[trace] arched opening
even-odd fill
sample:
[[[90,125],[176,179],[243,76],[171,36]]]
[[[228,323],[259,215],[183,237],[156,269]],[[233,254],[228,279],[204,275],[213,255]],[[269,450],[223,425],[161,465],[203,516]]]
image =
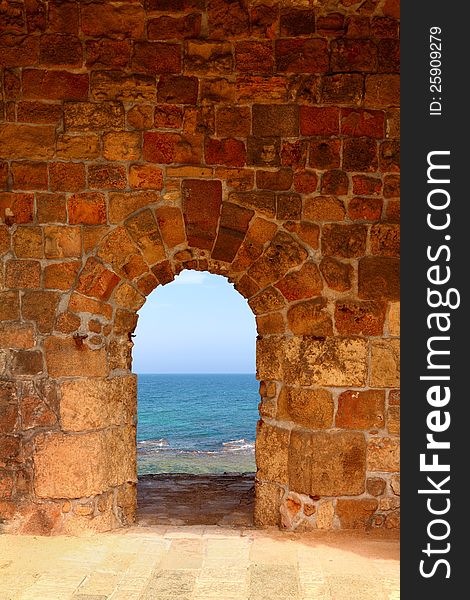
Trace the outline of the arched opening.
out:
[[[137,516],[140,524],[251,524],[253,520],[254,480],[256,467],[254,450],[259,397],[255,363],[256,324],[254,316],[246,301],[224,277],[207,272],[184,270],[172,282],[158,288],[149,297],[140,311],[134,339],[133,370],[138,379],[137,464],[139,474]]]

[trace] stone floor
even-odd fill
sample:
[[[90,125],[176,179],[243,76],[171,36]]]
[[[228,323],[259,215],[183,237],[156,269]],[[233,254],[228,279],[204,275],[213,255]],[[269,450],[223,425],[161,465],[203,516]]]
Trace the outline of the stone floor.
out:
[[[63,536],[50,538],[0,535],[0,600],[319,600],[399,600],[398,541],[382,534],[363,534],[349,532],[295,534],[269,530],[223,528],[218,526],[134,527],[122,532],[76,538]]]
[[[161,474],[139,476],[138,491],[138,521],[140,525],[210,525],[233,526],[249,526],[253,524],[254,486],[254,474],[193,475],[181,474]]]

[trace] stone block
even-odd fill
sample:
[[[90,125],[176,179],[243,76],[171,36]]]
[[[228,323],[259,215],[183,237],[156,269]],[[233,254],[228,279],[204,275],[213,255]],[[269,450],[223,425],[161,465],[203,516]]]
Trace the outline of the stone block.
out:
[[[331,221],[343,221],[346,213],[343,201],[333,196],[310,196],[304,200],[303,217],[307,220],[316,222]]]
[[[289,452],[289,488],[299,493],[315,496],[337,496],[362,494],[365,486],[366,442],[363,433],[343,432],[307,432],[295,430],[291,433]]]
[[[400,435],[400,406],[390,406],[387,411],[387,430],[389,434],[396,435]]]
[[[286,191],[291,188],[293,181],[293,171],[289,168],[281,168],[280,170],[274,171],[256,170],[256,185],[261,190]]]
[[[112,223],[118,223],[122,221],[138,210],[149,205],[156,203],[159,197],[156,193],[148,192],[113,192],[109,194],[109,221]]]
[[[343,169],[348,171],[371,172],[377,171],[378,163],[378,152],[377,143],[373,138],[360,137],[358,138],[348,138],[343,141],[343,159],[342,163]]]
[[[0,345],[2,348],[27,349],[35,346],[35,335],[34,326],[29,324],[20,324],[12,322],[0,322]]]
[[[375,110],[351,109],[342,108],[341,113],[341,133],[346,136],[359,137],[363,136],[380,139],[384,139],[384,123],[385,117],[383,111]]]
[[[2,321],[19,320],[19,292],[17,291],[5,290],[7,291],[0,291],[0,322]]]
[[[385,392],[378,390],[355,391],[350,390],[341,393],[338,399],[338,406],[335,423],[337,427],[348,429],[359,429],[363,430],[376,429],[383,429],[385,422]]]
[[[33,457],[35,470],[34,487],[36,494],[39,498],[81,498],[103,493],[111,487],[130,481],[136,481],[135,449],[135,428],[127,427],[73,435],[60,433],[41,434],[37,437]]]
[[[122,39],[138,39],[143,37],[145,32],[145,12],[143,7],[139,3],[117,2],[109,6],[108,5],[92,3],[82,6],[81,15],[81,27],[82,31],[86,36]]]
[[[93,257],[89,257],[81,273],[76,290],[80,293],[96,298],[104,300],[108,300],[119,281],[119,277],[114,273],[104,267],[101,263]]]
[[[245,165],[246,159],[246,151],[244,142],[240,140],[232,138],[215,139],[206,137],[204,145],[205,157],[206,163],[209,165],[219,165],[239,167]]]
[[[371,198],[353,197],[348,204],[348,215],[352,221],[378,221],[381,217],[383,205],[383,200],[379,198]]]
[[[66,226],[46,226],[44,229],[44,250],[46,258],[68,258],[81,256],[81,232],[80,227]]]
[[[10,168],[13,181],[13,188],[20,190],[48,190],[47,163],[37,162],[12,162]]]
[[[340,154],[341,150],[341,144],[340,140],[334,139],[320,139],[310,141],[309,164],[310,167],[321,170],[332,169],[336,169],[340,167],[341,158]]]
[[[201,30],[201,15],[196,13],[176,17],[166,16],[160,16],[154,19],[149,20],[147,26],[149,40],[156,40],[185,39],[198,37]]]
[[[72,337],[63,338],[51,336],[47,338],[44,343],[48,373],[50,377],[102,377],[106,376],[108,372],[106,352],[105,348],[94,350],[89,349],[85,344],[78,345]]]
[[[273,76],[267,77],[264,75],[244,75],[238,75],[236,83],[236,98],[239,103],[266,102],[266,97],[273,101],[285,102],[288,100],[287,93],[287,80],[285,76]]]
[[[88,99],[89,79],[88,74],[81,74],[65,71],[30,69],[23,71],[23,97],[26,99],[51,100],[65,100],[74,101],[84,100]]]
[[[380,223],[372,226],[370,230],[370,246],[372,254],[384,256],[399,257],[400,253],[400,226],[396,224]]]
[[[282,278],[288,270],[300,265],[307,257],[307,251],[291,236],[284,232],[279,232],[274,237],[271,243],[260,258],[253,265],[248,272],[249,276],[253,278],[262,287],[275,282]]]
[[[251,128],[251,112],[249,107],[243,106],[221,106],[216,108],[216,132],[219,137],[246,137],[249,135]]]
[[[347,194],[349,190],[349,180],[348,175],[346,172],[339,169],[333,169],[323,173],[321,180],[321,186],[320,190],[322,194],[330,194],[338,196]]]
[[[374,301],[360,301],[345,299],[335,303],[335,322],[338,333],[342,335],[352,335],[379,336],[383,334],[385,315],[385,303]]]
[[[125,225],[132,238],[139,248],[146,261],[151,265],[166,258],[165,248],[164,248],[157,222],[152,211],[148,209],[138,213],[126,220]]]
[[[121,129],[124,127],[124,110],[122,104],[115,102],[102,102],[98,103],[78,102],[69,102],[65,104],[64,113],[64,121],[66,131],[95,131]]]
[[[86,160],[97,158],[100,154],[100,142],[98,136],[94,134],[87,134],[79,136],[75,135],[62,134],[58,136],[57,143],[57,157],[65,159],[88,159]]]
[[[261,527],[276,526],[279,524],[280,515],[279,511],[280,505],[280,500],[282,493],[282,488],[274,483],[262,481],[255,481],[255,496],[254,517],[254,521],[256,525]]]
[[[80,163],[53,162],[49,164],[49,182],[50,190],[54,192],[80,192],[86,188],[85,173],[85,166]]]
[[[358,73],[344,73],[340,74],[332,74],[323,76],[321,84],[321,102],[325,104],[335,104],[333,105],[343,104],[356,106],[361,104],[363,96],[364,76]]]
[[[400,336],[400,302],[392,302],[389,304],[388,319],[388,329],[391,336]]]
[[[367,467],[368,471],[387,472],[398,472],[400,469],[400,444],[398,438],[371,438],[368,443],[367,452]]]
[[[19,288],[40,288],[41,265],[39,261],[31,260],[9,260],[6,262],[5,275],[5,283],[8,288],[18,289]]]
[[[39,64],[49,66],[75,67],[76,68],[81,67],[83,62],[83,56],[82,45],[78,37],[70,33],[60,32],[62,33],[52,33],[42,35],[40,39],[39,58]]]
[[[292,167],[297,170],[305,167],[307,158],[308,148],[308,144],[303,140],[298,140],[294,141],[283,141],[281,151],[281,164],[284,166]],[[317,185],[315,185],[311,191],[315,191]],[[314,176],[314,172],[310,172],[310,176]]]
[[[333,423],[334,403],[331,392],[320,388],[314,389],[291,387],[284,387],[279,396],[277,404],[277,409],[276,418],[280,420],[287,420],[292,421],[296,424],[309,429],[326,429],[331,427]]]
[[[277,197],[276,218],[283,221],[296,220],[300,220],[302,211],[302,200],[300,195],[292,193],[285,193],[283,194],[278,194]]]
[[[11,373],[15,376],[27,376],[29,377],[38,375],[44,372],[44,365],[43,354],[38,350],[16,350],[11,352]]]
[[[300,131],[303,136],[330,136],[339,134],[340,118],[340,112],[338,108],[332,107],[316,107],[304,105],[300,107]]]
[[[111,163],[106,164],[100,163],[99,164],[89,165],[87,166],[88,178],[88,186],[93,189],[101,189],[108,190],[123,189],[127,187],[126,169],[124,166]]]
[[[208,13],[209,34],[211,38],[220,39],[224,39],[248,35],[249,31],[249,14],[247,4],[240,2],[232,2],[228,3],[224,0],[210,0],[207,7]]]
[[[137,409],[137,382],[135,374],[122,377],[117,377],[110,379],[81,379],[65,381],[60,384],[60,415],[62,430],[76,432],[89,430],[104,429],[114,426],[132,425]]]
[[[384,493],[386,486],[386,481],[379,477],[368,477],[366,481],[366,489],[367,493],[371,495],[376,497],[380,496]]]
[[[323,287],[323,283],[321,277],[318,267],[314,262],[307,262],[298,270],[288,274],[275,285],[288,301],[299,300],[320,295]]]
[[[94,71],[91,76],[91,97],[95,100],[102,101],[142,102],[151,101],[155,101],[156,91],[155,78],[149,75],[139,74],[128,75],[119,71]]]
[[[275,41],[275,54],[276,68],[278,72],[297,73],[326,73],[329,69],[329,61],[327,41],[319,38],[284,38]]]
[[[0,39],[0,65],[3,67],[22,67],[37,64],[39,53],[39,37],[35,36],[30,36],[11,34],[9,35],[3,35]]]
[[[44,124],[56,124],[62,119],[62,107],[59,105],[36,101],[17,102],[17,121],[20,122]]]
[[[316,525],[317,529],[329,530],[333,528],[335,509],[332,500],[327,500],[322,502],[317,505],[316,516]]]
[[[123,69],[127,67],[130,61],[131,45],[129,40],[120,40],[99,39],[97,40],[85,40],[86,66],[92,69]]]
[[[182,185],[183,205],[183,212],[188,243],[202,249],[211,249],[216,236],[217,227],[222,201],[222,186],[220,181],[209,181],[193,179],[188,179],[183,181]]]
[[[400,341],[396,339],[371,340],[370,385],[374,387],[398,387],[400,383]]]
[[[366,252],[367,228],[363,225],[356,225],[328,224],[323,226],[322,231],[322,251],[324,255],[346,258],[350,258],[363,256]]]
[[[12,237],[14,252],[17,258],[43,258],[43,251],[42,232],[40,227],[22,226],[18,226]]]
[[[345,499],[338,499],[336,506],[336,513],[343,529],[367,529],[371,527],[372,517],[378,506],[378,501],[375,499],[364,498],[355,500]]]
[[[334,40],[331,45],[331,70],[334,72],[360,72],[369,73],[377,70],[378,60],[378,51],[376,45],[372,40],[364,39],[341,39],[339,40]]]
[[[399,106],[400,100],[400,76],[397,74],[379,74],[375,75],[367,75],[365,85],[365,105],[368,107],[376,107],[382,109],[389,106]]]
[[[141,148],[141,137],[139,133],[129,132],[111,132],[104,135],[103,140],[104,144],[103,149],[103,155],[105,159],[112,161],[116,160],[121,161],[137,160],[140,158]]]
[[[0,125],[0,158],[17,159],[26,160],[24,159],[41,160],[52,158],[54,151],[54,127],[47,125],[32,125],[5,123]]]
[[[160,164],[182,163],[185,164],[200,164],[202,159],[202,138],[199,136],[183,136],[179,133],[149,132],[144,132],[143,155],[144,160]]]
[[[288,480],[288,473],[287,468],[290,431],[269,425],[260,419],[257,425],[256,448],[257,480],[286,484]]]
[[[294,104],[254,104],[252,108],[252,129],[254,137],[294,137],[299,135],[299,107]]]
[[[114,300],[116,304],[123,308],[132,310],[136,310],[140,309],[143,305],[145,301],[145,297],[136,289],[131,285],[126,282],[122,282],[116,290],[114,294]]]
[[[399,300],[400,296],[400,279],[399,270],[400,264],[398,258],[388,257],[364,257],[359,260],[358,273],[358,292],[359,298],[381,300]]]
[[[393,172],[398,173],[400,170],[400,142],[397,140],[386,140],[380,144],[379,166],[381,172]]]
[[[70,196],[68,200],[68,207],[69,223],[83,225],[83,224],[94,225],[102,224],[106,223],[107,212],[106,207],[106,200],[104,194],[96,192],[85,192]]]
[[[306,9],[306,10],[290,8],[286,8],[281,11],[280,20],[280,32],[282,37],[289,37],[310,35],[315,33],[315,14],[313,10]]]
[[[180,73],[182,65],[181,56],[181,44],[160,42],[151,42],[143,41],[134,43],[134,47],[131,64],[133,69],[139,72],[153,74],[167,74]]]
[[[64,262],[54,263],[47,265],[44,270],[44,285],[46,289],[57,289],[65,291],[70,290],[75,282],[78,273],[82,266],[81,261]]]
[[[319,297],[307,301],[301,302],[289,307],[287,314],[287,319],[289,328],[294,335],[302,335],[320,337],[332,336],[333,332],[332,320],[327,308],[327,302],[325,298]]]
[[[248,303],[255,315],[257,315],[282,309],[285,304],[285,300],[276,288],[269,286],[251,298]]]
[[[324,339],[312,337],[294,337],[282,345],[278,350],[281,354],[285,382],[291,384],[343,387],[351,386],[360,387],[365,385],[367,373],[367,344],[366,340],[359,338],[328,337]]]
[[[197,105],[199,83],[196,77],[166,75],[159,78],[157,97],[159,103]]]
[[[235,47],[235,67],[237,72],[244,72],[252,74],[261,73],[272,73],[274,65],[273,49],[270,42],[260,41],[253,41],[244,41],[236,42]]]
[[[49,333],[52,331],[61,294],[57,292],[37,290],[29,290],[24,293],[22,300],[22,315],[24,319],[35,322],[37,328],[40,333]]]
[[[247,164],[261,166],[276,166],[280,165],[280,138],[256,138],[250,135],[247,140]]]

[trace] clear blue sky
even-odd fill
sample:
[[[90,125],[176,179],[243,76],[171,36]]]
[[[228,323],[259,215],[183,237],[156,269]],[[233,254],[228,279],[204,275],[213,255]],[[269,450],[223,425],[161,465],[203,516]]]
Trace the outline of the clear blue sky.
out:
[[[133,351],[133,372],[139,373],[255,373],[255,351],[256,331],[255,318],[246,301],[224,277],[211,274],[207,272],[183,271],[174,281],[153,291],[140,311]]]

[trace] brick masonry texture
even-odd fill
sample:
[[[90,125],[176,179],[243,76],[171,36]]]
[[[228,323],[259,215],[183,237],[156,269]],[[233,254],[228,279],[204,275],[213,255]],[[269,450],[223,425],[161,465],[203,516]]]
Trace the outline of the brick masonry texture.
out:
[[[146,296],[185,269],[207,270],[227,277],[248,302],[258,321],[257,366],[261,400],[257,436],[256,523],[290,529],[396,527],[399,522],[399,84],[397,3],[392,1],[234,0],[36,1],[6,0],[0,3],[0,484],[0,518],[6,531],[41,534],[108,530],[131,523],[135,517],[136,451],[135,446],[136,384],[131,372],[132,333]]]

